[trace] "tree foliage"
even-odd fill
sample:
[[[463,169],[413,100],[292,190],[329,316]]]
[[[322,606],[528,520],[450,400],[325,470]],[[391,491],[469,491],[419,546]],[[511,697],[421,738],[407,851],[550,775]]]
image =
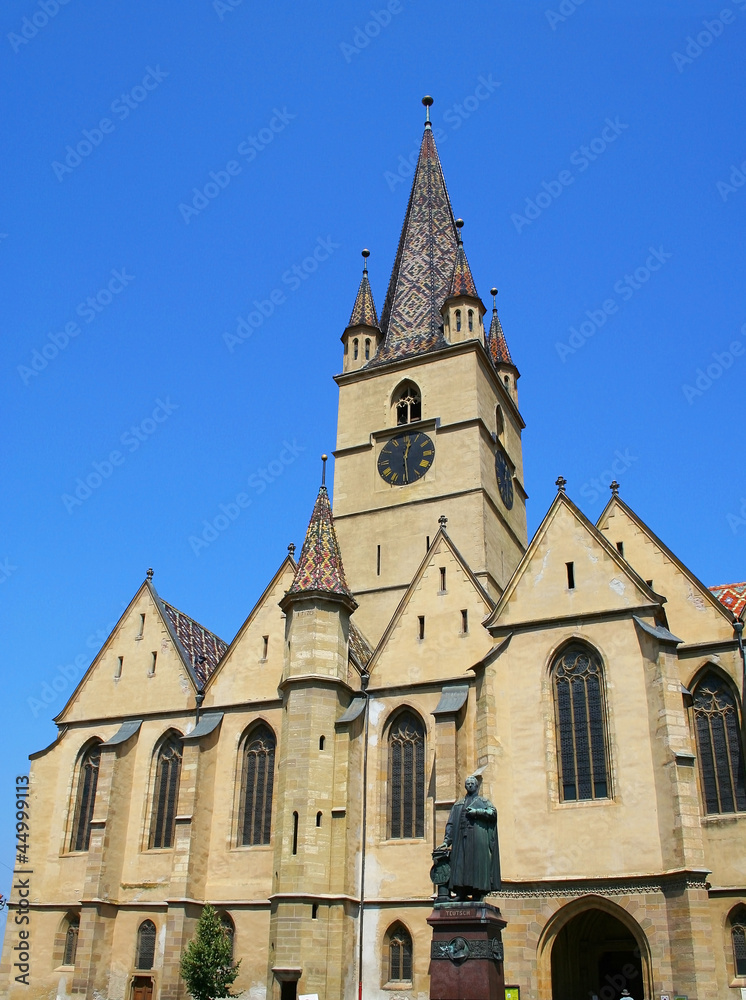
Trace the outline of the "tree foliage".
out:
[[[196,935],[188,945],[181,959],[181,974],[192,997],[196,1000],[216,1000],[222,998],[236,996],[229,990],[238,975],[240,962],[231,964],[231,942],[230,937],[216,910],[208,904],[204,906],[196,930]]]

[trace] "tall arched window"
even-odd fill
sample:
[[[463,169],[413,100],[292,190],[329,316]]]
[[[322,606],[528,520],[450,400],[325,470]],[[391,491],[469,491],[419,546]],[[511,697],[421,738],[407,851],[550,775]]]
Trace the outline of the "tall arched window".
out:
[[[415,384],[411,382],[405,382],[399,389],[396,395],[396,419],[397,425],[404,425],[421,419],[421,398],[419,390]]]
[[[697,745],[703,794],[706,813],[732,813],[746,810],[746,783],[744,773],[744,757],[739,728],[738,711],[734,695],[727,681],[714,671],[709,671],[697,684],[693,694],[693,705]]]
[[[383,977],[387,984],[411,984],[413,963],[412,958],[413,953],[411,936],[407,930],[402,924],[397,922],[389,930],[386,935],[383,962],[385,973]]]
[[[155,954],[156,932],[155,924],[150,920],[145,920],[139,925],[137,937],[136,966],[137,970],[151,970],[153,967]]]
[[[455,314],[456,318],[456,330],[459,331],[461,330],[461,310],[457,309]]]
[[[89,849],[91,826],[93,816],[100,763],[100,754],[99,743],[88,749],[81,758],[78,777],[78,782],[70,850],[75,851],[85,851]]]
[[[390,729],[388,742],[389,770],[389,837],[393,839],[424,837],[425,791],[425,731],[423,722],[411,712],[405,712],[398,716]]]
[[[245,741],[242,766],[241,826],[240,841],[242,845],[270,844],[271,821],[276,740],[274,735],[268,726],[262,724],[253,730]]]
[[[230,915],[225,912],[221,912],[219,918],[224,932],[230,943],[230,963],[233,964],[234,956],[234,949],[235,927],[234,923]]]
[[[174,842],[175,822],[178,800],[182,751],[180,742],[175,736],[171,736],[162,745],[158,753],[149,848],[171,848]]]
[[[597,654],[584,645],[574,644],[565,648],[555,661],[552,671],[554,693],[560,788],[563,801],[604,798],[609,797],[608,758],[601,659]]]
[[[470,309],[468,312],[468,328],[471,333],[473,330],[473,322],[474,312]]]
[[[746,977],[746,906],[738,906],[731,914],[729,920],[731,932],[731,941],[733,953],[734,973],[735,977]]]
[[[79,932],[80,920],[78,916],[68,916],[66,922],[64,943],[63,960],[62,964],[68,966],[75,966]]]

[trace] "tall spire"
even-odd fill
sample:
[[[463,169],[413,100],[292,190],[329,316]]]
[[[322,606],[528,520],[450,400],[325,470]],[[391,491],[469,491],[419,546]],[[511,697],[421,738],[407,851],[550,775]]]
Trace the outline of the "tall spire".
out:
[[[497,288],[492,287],[491,292],[493,299],[493,311],[492,320],[489,333],[489,353],[495,366],[507,364],[515,367],[512,361],[503,330],[498,315],[496,304]]]
[[[468,261],[465,254],[461,232],[464,224],[463,219],[457,219],[455,224],[458,230],[458,244],[455,263],[450,288],[449,297],[466,296],[478,298],[478,295]]]
[[[370,255],[370,251],[365,249],[361,252],[364,259],[364,265],[362,277],[348,325],[348,328],[355,326],[365,326],[380,329],[376,310],[368,277],[367,259]]]
[[[449,293],[458,244],[453,214],[429,119],[429,111],[432,99],[428,97],[422,100],[429,110],[423,137],[397,253],[381,318],[381,327],[386,339],[376,358],[376,363],[393,360],[424,352],[443,345],[440,309]]]
[[[343,598],[348,605],[357,606],[346,582],[339,545],[334,527],[332,511],[326,486],[322,482],[314,507],[298,562],[294,578],[285,599],[293,595],[310,594],[328,594]]]

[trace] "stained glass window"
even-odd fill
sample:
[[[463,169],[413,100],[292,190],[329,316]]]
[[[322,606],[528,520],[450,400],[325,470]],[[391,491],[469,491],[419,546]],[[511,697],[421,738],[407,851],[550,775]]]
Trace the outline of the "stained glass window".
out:
[[[556,660],[553,669],[553,677],[560,786],[562,801],[604,798],[609,797],[607,737],[606,736],[602,669],[600,657],[587,647],[575,644],[566,648]]]
[[[276,740],[271,730],[267,726],[263,725],[253,730],[246,742],[243,755],[242,796],[242,809],[240,843],[244,845],[270,844],[271,820]]]
[[[388,982],[412,982],[412,939],[408,932],[401,924],[397,924],[388,933]]]
[[[693,703],[696,737],[705,809],[706,813],[732,813],[746,810],[746,782],[744,778],[744,758],[739,729],[738,713],[735,698],[726,680],[712,670],[707,673],[697,685],[693,695]]]
[[[424,837],[425,780],[425,749],[424,726],[420,719],[411,712],[406,712],[397,717],[389,733],[389,836],[394,839]]]
[[[155,954],[156,932],[155,924],[149,920],[144,920],[138,928],[137,943],[136,968],[140,970],[149,970],[153,968]]]

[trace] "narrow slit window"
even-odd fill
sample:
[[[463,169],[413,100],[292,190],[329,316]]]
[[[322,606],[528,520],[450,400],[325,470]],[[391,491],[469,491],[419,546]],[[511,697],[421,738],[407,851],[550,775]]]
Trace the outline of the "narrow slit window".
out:
[[[456,310],[456,330],[459,331],[461,330],[461,312],[460,310]]]
[[[122,676],[123,662],[123,656],[118,656],[114,674],[114,679],[118,679]]]
[[[370,339],[366,339],[365,342],[365,359],[368,360],[370,359],[370,346],[371,342]]]
[[[624,544],[621,540],[616,543],[616,547],[619,554],[623,557],[624,557]]]
[[[651,578],[650,580],[646,580],[646,583],[648,587],[653,588],[653,581]]]
[[[325,747],[325,737],[326,736],[322,735],[319,738],[319,749],[320,751],[324,751]]]
[[[462,634],[468,633],[468,610],[464,609],[461,612],[461,626]]]
[[[423,641],[425,637],[425,616],[418,616],[418,638]]]
[[[292,853],[294,856],[297,855],[298,842],[298,833],[299,815],[295,810],[293,813],[293,834]]]
[[[571,562],[566,563],[567,577],[567,583],[568,589],[575,589],[575,583],[574,564],[575,563]]]
[[[445,593],[446,589],[446,568],[441,566],[439,571],[440,575],[440,591]]]
[[[136,637],[138,639],[143,639],[145,619],[146,617],[144,613],[140,613],[140,626],[139,631]]]
[[[157,651],[151,651],[151,660],[148,671],[148,676],[151,677],[155,675],[156,669],[157,655]]]
[[[430,547],[430,536],[426,536],[426,552],[428,552]]]
[[[357,360],[359,352],[359,341],[356,339],[354,339],[353,344],[353,360]]]
[[[468,328],[471,333],[473,330],[473,317],[474,315],[473,310],[469,309],[468,312]]]
[[[266,660],[268,655],[268,648],[269,636],[265,634],[262,638],[262,660]]]
[[[322,813],[320,810],[316,815],[316,827],[319,828],[322,826]]]
[[[312,911],[311,915],[313,920],[317,920],[318,910],[318,904],[313,903],[315,904],[312,904]]]
[[[381,572],[381,546],[379,545],[377,546],[376,569],[377,575],[380,576]]]
[[[510,381],[508,375],[504,376],[504,384],[508,389],[510,385]]]

